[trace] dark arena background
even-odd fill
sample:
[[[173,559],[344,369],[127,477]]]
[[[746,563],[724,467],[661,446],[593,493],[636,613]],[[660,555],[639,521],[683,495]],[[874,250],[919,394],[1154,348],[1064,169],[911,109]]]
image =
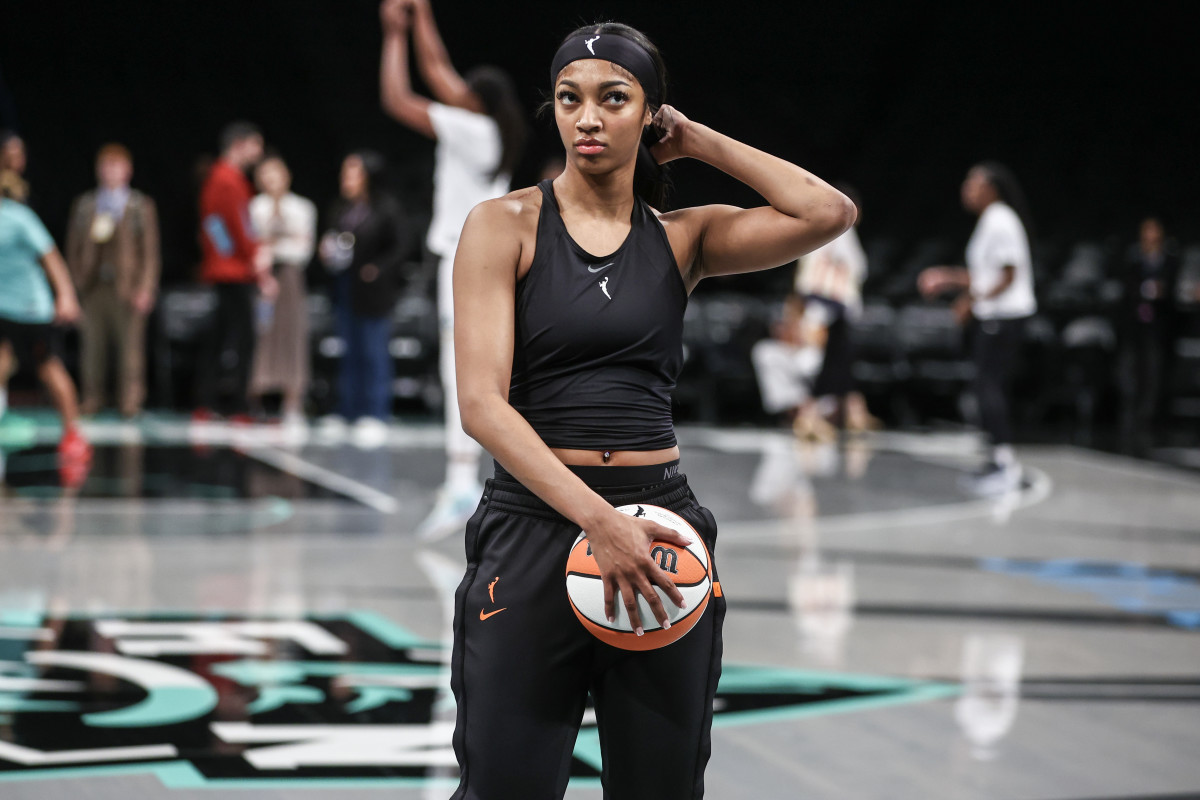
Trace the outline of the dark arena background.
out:
[[[669,70],[669,101],[692,119],[855,190],[866,270],[853,331],[853,380],[872,418],[857,432],[813,397],[806,411],[766,409],[755,345],[779,334],[796,266],[702,281],[684,320],[684,365],[673,400],[684,473],[720,525],[720,580],[729,605],[706,796],[716,798],[1127,800],[1200,798],[1200,340],[1200,59],[1191,4],[556,2],[430,0],[450,57],[459,71],[494,63],[512,74],[533,133],[511,185],[530,187],[562,149],[546,101],[549,63],[563,35],[587,21],[618,20],[643,30],[660,48]],[[88,459],[67,457],[60,418],[23,352],[0,405],[0,800],[240,797],[447,798],[457,784],[448,660],[453,596],[464,569],[462,526],[432,536],[423,525],[442,508],[445,458],[435,258],[423,245],[433,202],[434,143],[389,118],[380,107],[381,12],[371,0],[5,0],[0,5],[0,129],[19,134],[27,155],[28,203],[64,251],[73,199],[96,186],[97,149],[117,141],[133,153],[133,184],[158,204],[162,284],[146,323],[144,407],[129,415],[110,408],[82,415]],[[381,431],[361,431],[335,415],[346,351],[322,258],[307,263],[310,382],[299,419],[287,419],[274,395],[247,417],[197,417],[197,370],[213,331],[214,293],[201,279],[198,197],[226,123],[249,119],[292,170],[292,190],[317,206],[317,237],[329,228],[344,156],[367,147],[386,156],[383,184],[402,208],[403,280],[388,318],[389,412]],[[917,283],[925,267],[960,264],[977,219],[959,201],[964,176],[984,160],[1007,165],[1025,190],[1036,309],[1014,344],[1011,414],[1019,476],[1001,492],[977,492],[981,454],[991,453],[981,417],[975,339],[956,322],[949,295],[923,297]],[[763,204],[755,191],[699,162],[672,163],[671,206]],[[1177,268],[1168,299],[1132,276],[1144,220],[1155,218],[1165,233],[1162,252]],[[571,766],[570,800],[601,798],[601,740],[589,705]],[[1171,312],[1150,349],[1136,350],[1129,314],[1153,301]],[[62,360],[76,384],[82,372],[81,331],[65,331]]]

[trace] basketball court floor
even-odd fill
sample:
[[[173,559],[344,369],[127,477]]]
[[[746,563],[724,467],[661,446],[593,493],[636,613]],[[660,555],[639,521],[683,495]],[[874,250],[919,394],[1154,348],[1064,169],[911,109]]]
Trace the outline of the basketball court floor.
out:
[[[1200,797],[1200,474],[1067,447],[1023,447],[1026,481],[1020,491],[998,500],[975,499],[958,486],[978,443],[970,433],[885,434],[829,447],[799,446],[781,431],[682,428],[683,470],[721,525],[716,556],[729,609],[707,787],[710,798],[1023,798],[1029,800]],[[190,427],[177,417],[92,422],[95,461],[89,474],[61,474],[54,455],[56,431],[47,418],[11,412],[0,425],[0,799],[447,798],[453,785],[452,719],[446,668],[449,603],[463,565],[461,536],[421,543],[414,535],[444,471],[437,427],[395,425],[385,446],[369,450],[317,435],[289,439],[267,428]],[[599,798],[597,735],[587,717],[575,751],[571,799]]]

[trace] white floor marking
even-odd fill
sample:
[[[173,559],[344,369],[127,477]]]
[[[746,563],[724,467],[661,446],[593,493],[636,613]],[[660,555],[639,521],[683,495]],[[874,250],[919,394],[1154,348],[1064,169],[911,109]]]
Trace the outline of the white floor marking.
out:
[[[393,514],[399,510],[399,504],[394,497],[365,484],[305,460],[293,453],[271,447],[250,447],[242,451],[247,455],[280,470],[316,484],[368,506],[382,513]]]

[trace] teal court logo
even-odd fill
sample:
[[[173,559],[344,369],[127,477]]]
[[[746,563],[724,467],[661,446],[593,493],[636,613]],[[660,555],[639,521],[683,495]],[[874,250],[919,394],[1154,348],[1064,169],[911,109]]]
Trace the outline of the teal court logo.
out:
[[[453,783],[458,772],[452,746],[455,708],[449,687],[448,654],[442,644],[418,637],[375,614],[363,612],[289,619],[199,615],[41,618],[0,613],[0,782],[97,775],[154,774],[168,788],[240,788],[290,785],[364,787]],[[715,704],[715,727],[850,711],[952,696],[957,686],[895,679],[726,664]],[[574,749],[573,780],[586,785],[600,776],[600,745],[590,712]]]

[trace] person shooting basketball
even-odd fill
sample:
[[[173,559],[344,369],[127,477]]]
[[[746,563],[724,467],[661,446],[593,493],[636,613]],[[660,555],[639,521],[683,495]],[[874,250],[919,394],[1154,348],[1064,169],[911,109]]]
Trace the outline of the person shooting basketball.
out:
[[[649,503],[679,514],[713,550],[717,526],[679,472],[679,451],[672,422],[671,394],[683,363],[682,325],[689,294],[703,278],[776,267],[831,240],[855,222],[855,207],[844,195],[804,169],[722,135],[666,104],[665,67],[657,49],[643,33],[620,23],[606,23],[578,29],[563,40],[550,68],[553,116],[566,153],[566,168],[559,177],[475,206],[463,227],[454,264],[455,352],[462,425],[496,460],[496,471],[465,531],[469,565],[457,596],[452,683],[459,706],[454,742],[462,776],[455,798],[563,796],[571,754],[589,690],[598,714],[606,796],[629,798],[701,798],[720,657],[724,601],[714,595],[701,621],[679,641],[661,648],[632,653],[604,644],[578,624],[567,599],[562,567],[581,527],[586,533],[603,579],[605,616],[612,620],[620,603],[637,635],[648,623],[637,612],[640,596],[662,629],[670,623],[658,590],[679,607],[683,597],[649,552],[652,540],[686,547],[688,537],[655,522],[621,513],[616,506]],[[664,212],[664,164],[680,158],[698,159],[745,183],[770,203],[751,210],[716,204]]]

